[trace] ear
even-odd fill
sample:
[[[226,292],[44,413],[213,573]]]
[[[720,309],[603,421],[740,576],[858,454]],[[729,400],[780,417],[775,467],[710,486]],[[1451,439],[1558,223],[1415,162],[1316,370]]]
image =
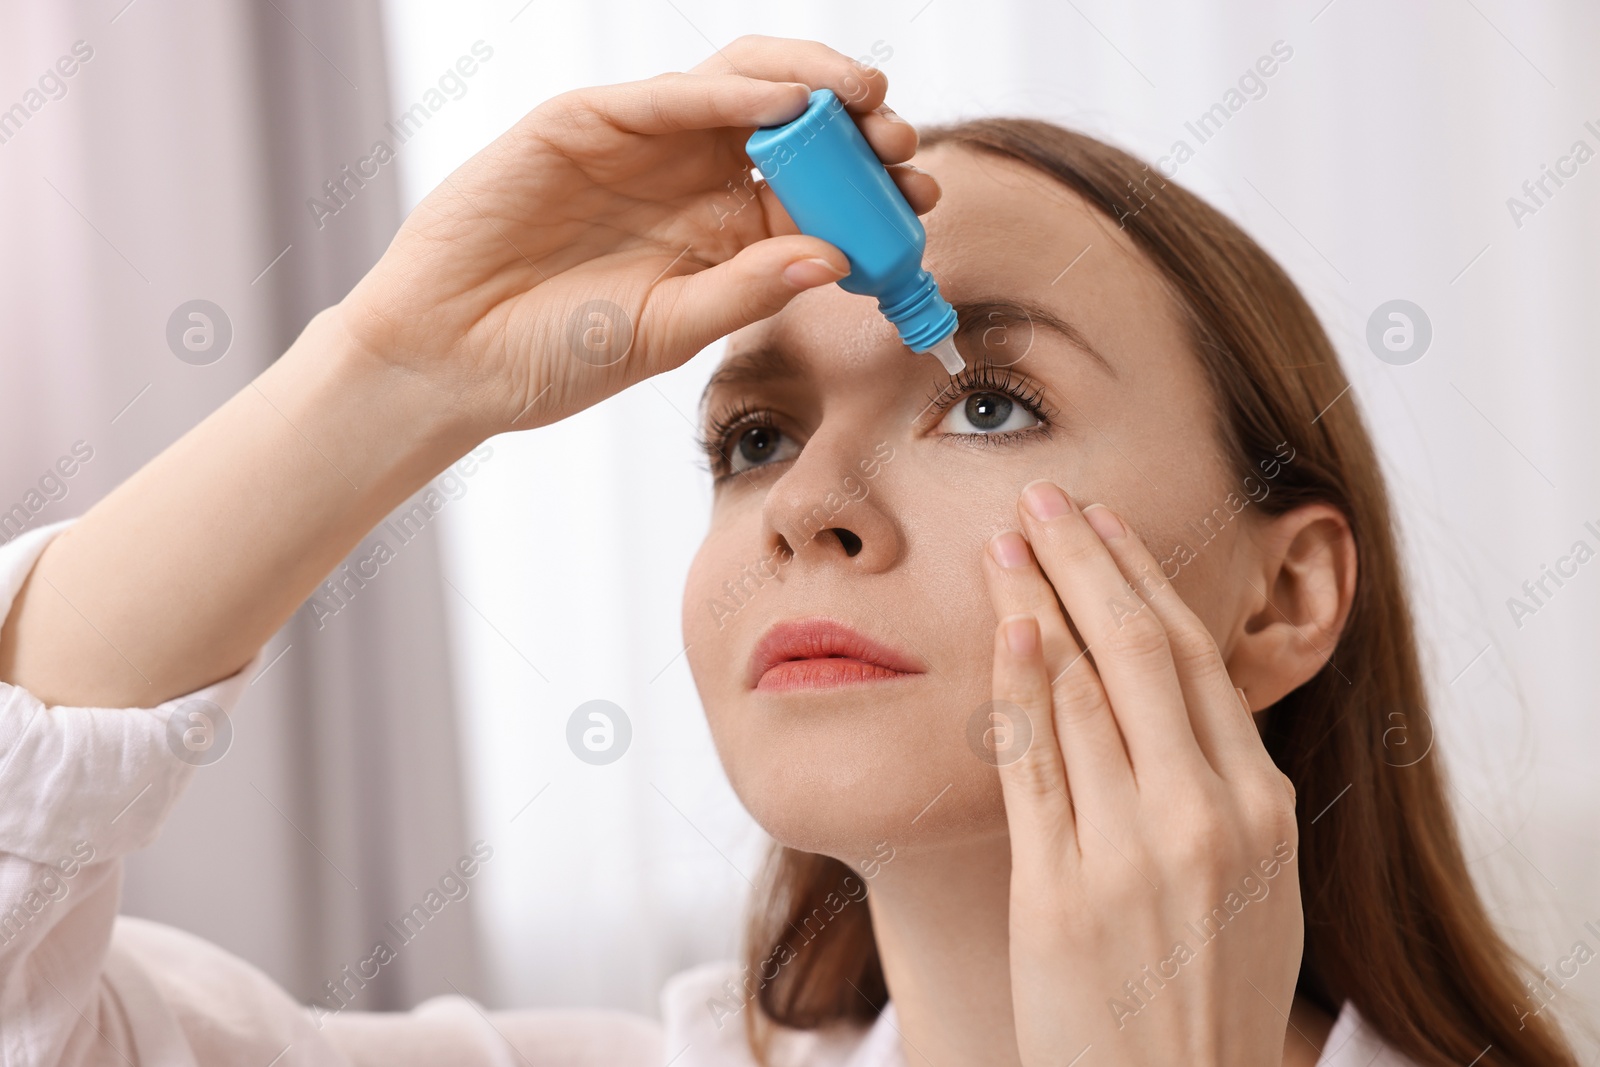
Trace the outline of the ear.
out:
[[[1230,640],[1222,646],[1228,649],[1226,665],[1234,684],[1243,689],[1252,713],[1269,707],[1320,672],[1335,648],[1349,614],[1356,585],[1358,554],[1346,516],[1329,504],[1307,504],[1263,522],[1255,532],[1259,555],[1250,565],[1253,570]]]

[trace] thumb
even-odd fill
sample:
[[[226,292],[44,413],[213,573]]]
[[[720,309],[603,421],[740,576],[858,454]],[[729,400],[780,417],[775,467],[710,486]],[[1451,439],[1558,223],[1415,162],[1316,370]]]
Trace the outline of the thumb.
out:
[[[717,340],[746,325],[777,313],[800,292],[838,280],[850,272],[848,258],[833,245],[812,236],[796,234],[764,239],[746,247],[729,260],[698,272],[678,277],[662,284],[668,312],[662,333],[668,351],[698,352]]]

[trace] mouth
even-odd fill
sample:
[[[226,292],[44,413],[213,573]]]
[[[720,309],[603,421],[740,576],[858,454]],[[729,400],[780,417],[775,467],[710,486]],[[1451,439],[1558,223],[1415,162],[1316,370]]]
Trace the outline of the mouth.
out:
[[[765,691],[817,689],[905,678],[924,673],[923,665],[913,656],[876,641],[839,622],[822,616],[778,623],[768,630],[758,643],[750,658],[747,682],[754,689]]]

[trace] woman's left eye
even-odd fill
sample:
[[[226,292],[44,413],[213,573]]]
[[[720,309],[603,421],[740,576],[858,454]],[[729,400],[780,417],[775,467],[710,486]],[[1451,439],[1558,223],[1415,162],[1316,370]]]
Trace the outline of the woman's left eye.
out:
[[[936,428],[945,433],[972,435],[986,435],[1027,429],[1040,424],[1040,419],[1018,400],[1002,392],[990,391],[980,391],[972,393],[952,406]]]

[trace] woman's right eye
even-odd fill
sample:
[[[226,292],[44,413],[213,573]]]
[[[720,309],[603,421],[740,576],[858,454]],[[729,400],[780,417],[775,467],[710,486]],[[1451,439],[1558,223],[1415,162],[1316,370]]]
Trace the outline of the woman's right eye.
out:
[[[754,425],[735,432],[730,449],[725,452],[728,474],[747,472],[756,467],[785,459],[793,458],[799,451],[798,444],[775,427],[768,425]]]

